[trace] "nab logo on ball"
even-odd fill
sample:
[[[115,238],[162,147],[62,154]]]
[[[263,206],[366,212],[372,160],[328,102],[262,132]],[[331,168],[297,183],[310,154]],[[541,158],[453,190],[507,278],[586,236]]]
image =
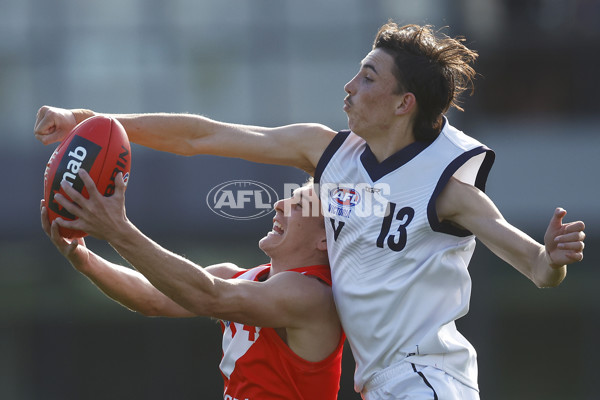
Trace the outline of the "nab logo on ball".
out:
[[[129,180],[131,157],[131,150],[129,141],[124,128],[117,120],[102,116],[94,116],[78,124],[58,146],[48,161],[44,175],[44,198],[48,213],[48,223],[59,217],[68,220],[77,219],[55,200],[55,194],[60,193],[70,200],[60,185],[63,180],[70,185],[85,198],[89,198],[88,192],[79,176],[80,169],[86,170],[99,192],[105,196],[111,196],[115,190],[115,179],[118,173],[123,173],[125,182]],[[62,236],[69,238],[81,237],[86,236],[85,232],[60,227],[59,231]]]
[[[54,195],[60,191],[60,185],[63,180],[67,181],[74,189],[81,193],[84,186],[83,182],[79,177],[78,173],[80,169],[89,171],[94,163],[102,147],[82,136],[74,136],[64,153],[65,155],[60,161],[50,189],[48,207],[62,217],[69,219],[73,219],[76,217],[60,206],[54,199]]]
[[[259,218],[269,214],[273,211],[273,204],[278,201],[278,196],[274,189],[263,183],[250,180],[236,180],[223,183],[212,188],[209,192],[206,198],[207,205],[212,211],[218,215],[229,219],[242,220],[249,220]]]

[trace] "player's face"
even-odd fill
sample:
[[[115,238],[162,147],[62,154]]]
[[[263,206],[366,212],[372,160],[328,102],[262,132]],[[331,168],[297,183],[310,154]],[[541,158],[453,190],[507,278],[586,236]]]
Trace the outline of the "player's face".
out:
[[[348,95],[345,97],[343,110],[347,113],[349,128],[355,133],[364,138],[386,132],[391,127],[394,117],[398,102],[402,100],[402,95],[397,93],[397,80],[393,74],[394,62],[392,57],[382,49],[373,49],[361,63],[358,74],[343,87]]]
[[[313,193],[312,186],[307,186],[295,190],[292,197],[280,200],[275,205],[276,214],[273,220],[273,228],[259,243],[259,247],[272,258],[278,256],[300,252],[305,252],[307,256],[318,250],[318,244],[325,239],[325,230],[318,197]]]

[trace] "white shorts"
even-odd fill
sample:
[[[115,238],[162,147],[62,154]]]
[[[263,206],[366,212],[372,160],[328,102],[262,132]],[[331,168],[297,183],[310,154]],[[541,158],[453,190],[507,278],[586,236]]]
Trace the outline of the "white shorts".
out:
[[[361,394],[364,400],[480,400],[478,391],[462,383],[438,368],[413,364],[408,361],[404,361],[381,372],[368,382]]]

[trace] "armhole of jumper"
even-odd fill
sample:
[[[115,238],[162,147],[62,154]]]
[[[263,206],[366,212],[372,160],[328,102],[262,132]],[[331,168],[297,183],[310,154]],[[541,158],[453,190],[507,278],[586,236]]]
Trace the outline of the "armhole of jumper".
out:
[[[350,131],[339,131],[329,144],[323,153],[317,164],[315,171],[314,178],[314,183],[319,185],[321,176],[325,168],[333,156],[341,146],[349,135]]]
[[[452,235],[460,237],[466,237],[473,234],[469,231],[447,222],[440,222],[436,210],[436,202],[438,197],[452,176],[470,161],[480,155],[483,156],[476,165],[471,165],[471,169],[475,168],[476,173],[473,178],[464,181],[473,185],[484,192],[488,176],[496,156],[492,150],[484,146],[481,146],[468,151],[455,158],[447,167],[442,174],[432,195],[427,208],[429,224],[433,231]]]

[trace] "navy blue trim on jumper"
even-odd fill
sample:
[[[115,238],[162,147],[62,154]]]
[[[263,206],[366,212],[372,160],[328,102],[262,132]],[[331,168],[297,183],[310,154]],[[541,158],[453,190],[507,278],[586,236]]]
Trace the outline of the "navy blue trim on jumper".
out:
[[[428,204],[427,210],[429,223],[433,231],[449,234],[460,237],[465,237],[473,234],[469,231],[446,222],[439,222],[436,209],[436,202],[439,195],[455,172],[470,159],[480,154],[486,152],[485,157],[480,167],[473,185],[484,192],[488,176],[495,159],[495,153],[490,149],[485,146],[481,146],[464,153],[453,160],[446,168],[442,174]]]
[[[363,166],[374,183],[389,173],[394,171],[406,164],[418,155],[437,139],[440,135],[438,134],[435,139],[429,142],[420,141],[416,141],[401,149],[384,160],[379,162],[368,145],[368,143],[360,158]],[[448,123],[446,116],[443,116],[442,126],[440,134]]]
[[[486,148],[486,154],[481,166],[478,172],[474,185],[479,189],[485,193],[486,184],[488,177],[492,167],[495,160],[495,154],[493,150]]]
[[[424,382],[433,392],[433,400],[438,400],[438,397],[436,392],[432,385],[430,383],[425,376],[422,371],[418,371],[415,364],[411,363],[413,370],[416,373],[421,377]]]
[[[323,153],[317,164],[314,175],[314,183],[316,184],[320,183],[320,179],[323,172],[325,168],[333,156],[341,146],[351,132],[349,130],[345,130],[337,133],[336,135],[329,144]]]
[[[431,144],[428,142],[416,141],[398,151],[387,158],[380,163],[372,152],[368,144],[360,157],[363,166],[369,175],[373,182],[377,181],[389,173],[396,170],[413,159]]]

